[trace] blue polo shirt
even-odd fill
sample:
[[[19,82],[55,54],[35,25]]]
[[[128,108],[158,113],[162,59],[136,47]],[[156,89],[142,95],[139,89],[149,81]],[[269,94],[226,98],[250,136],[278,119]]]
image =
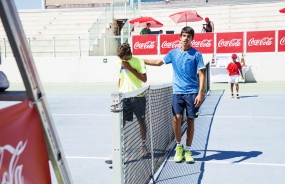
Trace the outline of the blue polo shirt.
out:
[[[187,94],[198,93],[199,91],[198,80],[197,75],[197,71],[205,68],[203,60],[202,55],[200,52],[193,48],[187,51],[182,51],[181,48],[171,50],[163,59],[164,64],[168,64],[172,63],[173,71],[173,94]]]

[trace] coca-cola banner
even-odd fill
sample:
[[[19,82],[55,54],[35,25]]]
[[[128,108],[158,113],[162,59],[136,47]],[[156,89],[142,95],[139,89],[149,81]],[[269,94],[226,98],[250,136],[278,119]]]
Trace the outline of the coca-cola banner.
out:
[[[160,35],[160,53],[162,54],[166,54],[171,50],[175,48],[177,48],[181,47],[180,36],[180,34],[175,34],[163,35],[164,34]]]
[[[275,50],[275,31],[260,31],[256,32],[247,32],[247,52],[274,52]]]
[[[157,36],[155,35],[137,35],[132,37],[132,44],[133,54],[138,55],[156,55],[157,53]]]
[[[11,184],[13,183],[18,184],[30,184],[34,183],[43,184],[50,184],[51,182],[47,151],[41,126],[35,107],[30,108],[28,100],[23,102],[0,110],[0,115],[1,119],[0,124],[0,183]]]
[[[192,47],[193,47],[197,49],[199,51],[204,54],[211,53],[211,54],[214,53],[214,33],[196,33],[192,42],[191,41]]]
[[[214,34],[212,33],[196,33],[192,42],[191,43],[192,47],[196,48],[196,49],[202,53],[213,53],[214,51]],[[172,49],[181,47],[180,34],[174,34],[170,35],[160,35],[160,53],[162,54],[166,54]]]
[[[217,42],[216,47],[217,49],[217,53],[241,53],[244,51],[243,42],[244,38],[243,40],[244,33],[242,32],[232,32],[230,33],[217,33]]]
[[[285,30],[279,30],[278,33],[278,52],[284,52],[285,50]]]

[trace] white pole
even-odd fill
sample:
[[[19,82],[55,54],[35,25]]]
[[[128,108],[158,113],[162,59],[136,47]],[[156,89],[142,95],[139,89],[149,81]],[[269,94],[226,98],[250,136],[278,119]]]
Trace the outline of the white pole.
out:
[[[125,17],[127,17],[127,2],[125,0]]]
[[[42,8],[43,10],[46,9],[46,0],[42,0]]]
[[[158,45],[157,43],[158,56],[160,56],[161,52],[160,54],[160,49],[161,43],[160,42],[161,38],[160,40],[161,36],[161,34],[158,34],[157,37],[157,41]]]
[[[78,43],[79,49],[78,47],[79,51],[79,57],[81,57],[81,41],[79,36],[78,39]]]
[[[103,47],[104,51],[104,56],[106,56],[106,38],[105,36],[103,42],[104,40],[104,49]]]
[[[141,17],[141,0],[138,0],[138,17]]]
[[[114,16],[114,6],[112,1],[111,3],[111,22],[113,22]]]
[[[7,56],[7,53],[6,42],[5,38],[3,38],[4,50],[4,58],[8,57]]]
[[[123,37],[124,33],[123,35],[123,29],[121,32],[121,44],[123,44]]]
[[[275,30],[275,41],[276,39],[275,44],[275,53],[278,53],[278,30]]]
[[[55,37],[53,37],[53,56],[56,57],[55,48]]]

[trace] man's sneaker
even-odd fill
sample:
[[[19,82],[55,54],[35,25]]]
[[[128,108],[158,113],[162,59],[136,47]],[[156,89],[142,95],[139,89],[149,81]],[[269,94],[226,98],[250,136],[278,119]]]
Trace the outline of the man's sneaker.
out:
[[[183,144],[182,146],[177,146],[176,149],[176,153],[174,157],[174,162],[178,163],[182,162],[183,158],[183,154],[184,150]]]
[[[240,97],[237,93],[236,98],[239,99],[240,99]]]
[[[187,150],[185,152],[185,162],[189,164],[191,164],[195,163],[194,159],[193,159],[191,151]]]
[[[231,94],[231,98],[234,98],[234,94]]]
[[[106,165],[107,164],[112,164],[112,156],[108,158],[105,160]]]
[[[140,152],[140,157],[144,157],[148,156],[149,153],[147,147],[144,145],[143,145],[139,148],[141,149]]]

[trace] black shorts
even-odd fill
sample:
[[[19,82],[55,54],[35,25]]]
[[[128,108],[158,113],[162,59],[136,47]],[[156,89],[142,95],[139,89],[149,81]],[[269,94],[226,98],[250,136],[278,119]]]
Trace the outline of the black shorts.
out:
[[[172,97],[172,109],[173,115],[179,114],[183,115],[184,109],[186,109],[186,116],[189,118],[197,118],[198,116],[199,107],[195,107],[194,101],[198,94],[196,93],[192,94],[173,94]]]
[[[145,119],[145,115],[146,101],[145,97],[134,97],[130,98],[127,98],[123,99],[123,120],[128,121],[133,121],[133,114],[135,114],[138,120],[143,120]]]

